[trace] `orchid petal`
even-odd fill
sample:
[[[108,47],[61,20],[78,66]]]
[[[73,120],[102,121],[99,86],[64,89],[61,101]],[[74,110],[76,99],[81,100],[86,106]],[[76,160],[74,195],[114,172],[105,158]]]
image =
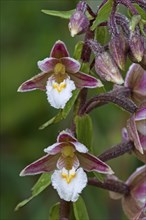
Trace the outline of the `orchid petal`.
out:
[[[138,108],[140,109],[136,112],[135,117],[135,121],[145,120],[146,118],[146,106],[141,107],[143,108]]]
[[[72,91],[76,89],[74,82],[68,78],[64,79],[64,81],[59,84],[55,80],[50,77],[47,82],[46,90],[48,102],[50,103],[52,107],[59,109],[61,108],[62,109],[64,108],[66,104],[72,96]]]
[[[53,72],[54,68],[57,63],[59,63],[59,60],[55,58],[51,58],[53,57],[49,58],[46,58],[42,60],[37,62],[39,69],[44,72]]]
[[[18,92],[25,92],[34,90],[38,89],[42,90],[46,90],[46,87],[47,81],[50,76],[50,74],[49,73],[45,73],[43,72],[39,74],[26,81],[18,88]]]
[[[134,143],[136,149],[142,154],[143,154],[143,149],[140,142],[139,136],[138,134],[136,125],[135,120],[135,115],[134,115],[128,120],[127,125],[128,134],[131,141],[132,140]]]
[[[84,172],[82,168],[80,168],[75,172],[75,176],[68,184],[67,181],[62,176],[62,170],[56,170],[53,174],[51,178],[52,184],[54,188],[55,189],[56,189],[61,199],[62,199],[66,201],[70,201],[74,202],[78,200],[79,195],[83,189],[87,184],[87,176],[85,172]]]
[[[44,155],[46,156],[42,157],[36,161],[27,166],[21,171],[20,176],[33,175],[39,174],[41,173],[50,172],[56,169],[56,166],[57,160],[59,156],[60,155]]]
[[[60,156],[57,162],[57,168],[61,170],[62,169],[64,168],[62,167],[66,167],[69,165],[67,164],[69,160],[70,162],[70,163],[76,170],[79,166],[79,161],[77,157],[76,156],[75,154],[73,157],[64,158],[64,156]]]
[[[67,141],[65,142],[72,141],[77,141],[77,140],[73,135],[69,129],[67,130],[63,130],[65,131],[60,132],[57,138],[57,142],[64,142]]]
[[[77,87],[78,88],[84,88],[84,87],[88,88],[92,88],[101,87],[103,86],[100,80],[97,79],[91,76],[81,72],[79,72],[72,74],[73,73],[69,73],[69,74],[71,78],[75,83],[75,84]]]
[[[56,143],[44,149],[44,153],[45,152],[49,154],[54,155],[58,153],[60,153],[61,149],[65,146],[66,146],[66,143]]]
[[[77,153],[77,156],[79,160],[81,168],[82,167],[87,171],[95,171],[101,173],[108,174],[112,174],[114,173],[110,167],[105,163],[96,157],[88,153],[83,154],[79,153]]]
[[[60,40],[56,41],[56,42],[53,47],[50,54],[50,57],[58,58],[59,59],[63,57],[68,57],[69,55],[69,53],[67,49],[65,44],[63,44],[65,43],[61,41]]]
[[[75,148],[77,152],[84,153],[88,152],[88,150],[86,146],[81,143],[77,141],[75,142],[70,142]]]
[[[139,64],[135,64],[133,63],[130,67],[126,75],[125,81],[124,85],[132,90],[132,97],[138,104],[144,101],[146,97],[146,72]]]
[[[65,67],[67,73],[75,73],[79,71],[81,65],[80,64],[78,61],[72,58],[68,57],[63,57],[65,58],[61,58],[61,61],[62,63]]]

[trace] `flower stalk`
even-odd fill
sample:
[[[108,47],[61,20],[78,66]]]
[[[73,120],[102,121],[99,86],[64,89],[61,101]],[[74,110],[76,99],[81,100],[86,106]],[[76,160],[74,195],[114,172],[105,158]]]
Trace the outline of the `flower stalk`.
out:
[[[107,150],[98,156],[98,158],[99,158],[103,161],[107,161],[118,157],[126,153],[127,153],[131,152],[134,148],[134,145],[132,141],[126,141],[128,142],[123,142],[114,146],[111,148]]]
[[[102,94],[100,94],[90,99],[83,107],[80,111],[80,114],[83,114],[91,112],[94,108],[104,105],[110,102],[115,104],[121,107],[127,111],[131,113],[134,113],[136,111],[137,107],[134,103],[133,101],[126,97],[130,95],[130,90],[127,88],[121,87],[123,88],[118,89]]]
[[[120,181],[108,179],[104,180],[104,182],[102,182],[98,180],[95,178],[89,178],[88,183],[90,185],[94,186],[108,190],[122,194],[126,195],[129,194],[130,190],[128,186],[129,185],[127,185],[124,183]]]

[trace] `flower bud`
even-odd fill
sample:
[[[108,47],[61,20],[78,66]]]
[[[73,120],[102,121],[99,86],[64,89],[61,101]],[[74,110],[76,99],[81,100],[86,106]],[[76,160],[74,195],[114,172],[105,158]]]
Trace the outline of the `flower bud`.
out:
[[[70,19],[70,21],[68,26],[71,33],[72,38],[73,37],[78,34],[85,33],[89,26],[89,21],[85,14],[86,8],[86,3],[84,2],[79,2],[77,6],[76,10],[73,14]]]
[[[101,78],[106,80],[109,81],[110,81],[117,84],[122,84],[124,82],[117,66],[112,57],[108,52],[105,51],[101,53],[96,56],[95,61],[95,69],[97,73],[98,74],[99,74]]]
[[[139,219],[144,220],[146,216],[146,202],[145,198],[146,194],[146,180],[145,182],[146,176],[146,165],[143,166],[137,169],[136,170],[128,179],[126,182],[130,189],[130,194],[126,195],[122,198],[122,206],[124,211],[126,215],[129,219],[137,220]]]
[[[143,103],[137,111],[138,112],[134,113],[128,121],[127,124],[127,128],[129,137],[134,143],[136,150],[140,152],[139,153],[144,155],[145,157],[145,162],[146,160],[146,103]]]
[[[131,97],[134,102],[139,105],[140,104],[146,99],[146,71],[138,64],[132,64],[129,69],[126,75],[125,82],[125,87],[128,87],[131,91]]]
[[[127,47],[127,43],[125,38],[120,32],[119,34],[112,36],[111,41],[110,39],[109,46],[110,52],[112,55],[116,63],[121,70],[124,70],[125,69],[126,57]]]
[[[137,62],[140,62],[142,60],[144,53],[144,38],[137,32],[135,31],[130,33],[129,41],[129,45],[132,56],[134,57]]]
[[[103,46],[102,46],[96,41],[92,40],[88,40],[88,45],[95,55],[95,70],[98,75],[104,80],[110,81],[117,84],[122,84],[124,82],[121,75],[119,70],[115,62],[109,52],[105,51]]]

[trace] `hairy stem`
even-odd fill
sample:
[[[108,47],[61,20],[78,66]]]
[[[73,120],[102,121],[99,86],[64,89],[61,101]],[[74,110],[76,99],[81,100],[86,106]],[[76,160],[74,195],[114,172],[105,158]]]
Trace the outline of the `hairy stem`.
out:
[[[122,194],[127,195],[130,191],[129,186],[124,183],[120,181],[108,179],[104,180],[104,182],[102,182],[98,180],[95,178],[89,178],[88,183],[90,185],[105,189],[116,192]]]
[[[129,141],[125,142],[118,144],[107,150],[97,157],[103,161],[107,161],[120,156],[131,151],[133,148],[134,150],[134,146],[133,142]]]
[[[127,111],[131,113],[133,113],[137,110],[137,106],[135,105],[133,101],[126,97],[130,95],[130,90],[127,88],[123,88],[125,87],[118,89],[102,94],[99,94],[99,95],[92,98],[86,103],[80,111],[80,114],[88,113],[95,108],[106,104],[110,102],[115,104],[121,107]]]

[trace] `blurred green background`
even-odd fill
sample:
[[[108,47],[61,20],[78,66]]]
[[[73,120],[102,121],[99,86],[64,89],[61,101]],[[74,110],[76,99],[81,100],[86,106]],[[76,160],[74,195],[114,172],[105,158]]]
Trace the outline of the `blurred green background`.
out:
[[[68,29],[68,21],[42,14],[40,9],[69,10],[73,9],[78,1],[68,0],[47,1],[35,0],[6,0],[1,2],[1,156],[1,211],[0,215],[2,220],[47,220],[50,207],[59,200],[57,193],[51,186],[40,195],[23,208],[16,212],[13,211],[18,202],[30,196],[30,190],[33,185],[39,176],[23,178],[19,176],[20,171],[27,165],[42,156],[44,148],[55,142],[58,132],[70,126],[70,118],[58,124],[52,126],[40,131],[38,127],[57,113],[57,111],[50,107],[47,101],[45,92],[35,91],[28,93],[17,93],[17,89],[21,83],[28,79],[39,72],[36,62],[48,56],[54,42],[59,39],[65,42],[69,50],[71,55],[73,55],[73,49],[77,41],[84,36],[71,38]],[[93,145],[95,153],[99,154],[109,147],[121,141],[121,129],[125,124],[129,114],[125,112],[113,105],[108,105],[93,111],[94,112],[90,114],[94,122]],[[126,219],[122,211],[120,201],[114,201],[110,199],[107,191],[89,186],[83,192],[83,194],[89,214],[91,220],[117,220]],[[117,176],[124,180],[133,172],[138,164],[140,164],[136,158],[125,154],[123,157],[115,159],[109,163]],[[96,1],[89,1],[89,4],[96,6]]]

